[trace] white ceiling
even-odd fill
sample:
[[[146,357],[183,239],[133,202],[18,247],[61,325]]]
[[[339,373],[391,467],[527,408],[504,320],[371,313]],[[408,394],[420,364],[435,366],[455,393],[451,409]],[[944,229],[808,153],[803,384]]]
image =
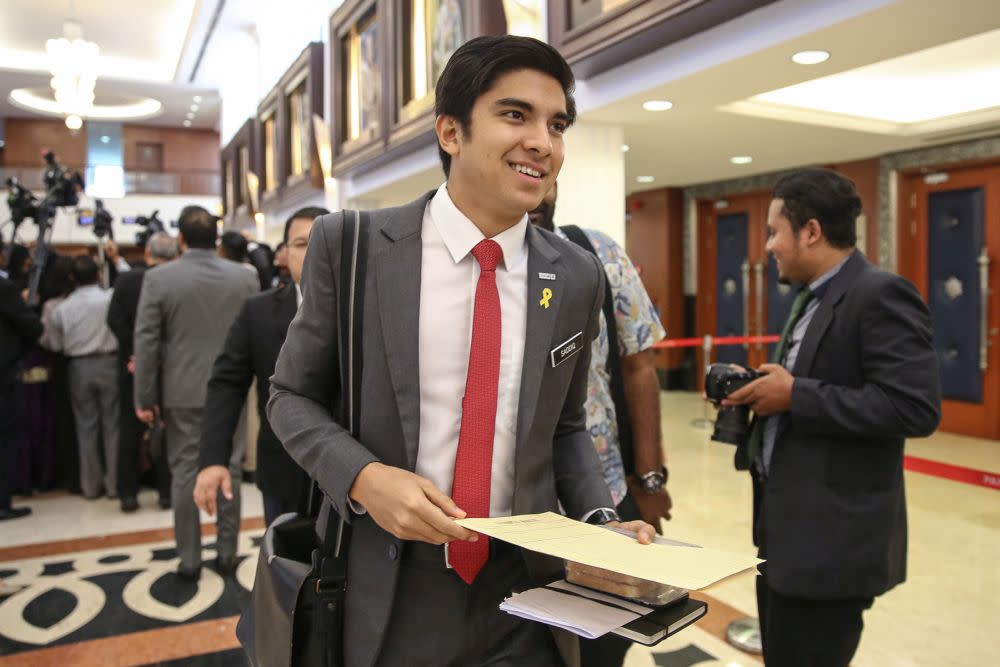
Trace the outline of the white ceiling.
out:
[[[587,111],[581,118],[587,121],[623,124],[630,149],[626,156],[627,191],[721,180],[804,165],[861,159],[885,153],[955,140],[954,136],[975,131],[1000,134],[997,117],[972,114],[954,119],[947,132],[915,133],[901,137],[895,124],[873,132],[873,124],[863,125],[867,130],[831,127],[820,112],[812,118],[775,112],[772,118],[737,114],[722,108],[767,92],[1000,29],[1000,3],[996,0],[967,0],[945,4],[932,0],[907,0],[888,3],[849,19],[796,35],[794,25],[789,25],[788,36],[766,47],[663,83]],[[958,71],[972,52],[984,57],[981,39],[969,50],[943,48],[937,56],[950,61],[936,63],[936,70]],[[815,48],[831,52],[831,59],[814,67],[798,65],[789,60],[795,52]],[[667,112],[646,112],[641,106],[646,99],[668,99],[675,105]],[[910,70],[896,67],[895,74],[902,77],[923,75],[922,66],[931,67],[928,60],[914,57]],[[787,0],[760,10],[759,14],[774,13],[777,17],[797,3]],[[1000,33],[993,33],[987,41],[996,47],[985,51],[1000,66]],[[754,160],[748,165],[730,165],[729,158],[750,155]],[[635,181],[639,175],[654,175],[654,183],[642,186]],[[925,92],[929,100],[942,91],[930,87]]]
[[[134,122],[150,125],[181,127],[196,94],[203,97],[191,126],[201,128],[217,128],[220,102],[214,87],[189,85],[181,72],[182,56],[192,53],[197,57],[205,31],[194,34],[196,19],[209,14],[216,3],[212,0],[57,0],[2,0],[0,19],[0,117],[24,117],[41,115],[14,106],[8,99],[10,91],[17,88],[49,89],[45,45],[46,39],[62,37],[64,21],[73,18],[81,24],[84,39],[97,43],[100,49],[99,76],[95,89],[95,105],[147,96],[160,101],[164,108],[158,116]]]

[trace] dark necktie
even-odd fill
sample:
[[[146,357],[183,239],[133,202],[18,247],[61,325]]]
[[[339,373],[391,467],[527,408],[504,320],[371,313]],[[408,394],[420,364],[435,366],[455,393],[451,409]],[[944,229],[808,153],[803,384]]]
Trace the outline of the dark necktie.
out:
[[[471,344],[458,447],[455,463],[452,499],[471,518],[489,517],[493,443],[494,439],[498,392],[501,343],[501,313],[499,295],[496,283],[496,268],[503,256],[502,248],[494,241],[488,239],[480,242],[471,250],[481,269],[476,289]],[[488,537],[480,535],[478,542],[453,541],[449,545],[448,561],[459,576],[468,584],[472,583],[488,558]]]
[[[791,342],[795,326],[804,314],[808,303],[814,295],[808,288],[802,288],[794,300],[779,341],[771,360],[771,363],[777,364],[781,363]],[[749,461],[753,462],[761,450],[766,417],[757,417],[748,442],[748,453]]]

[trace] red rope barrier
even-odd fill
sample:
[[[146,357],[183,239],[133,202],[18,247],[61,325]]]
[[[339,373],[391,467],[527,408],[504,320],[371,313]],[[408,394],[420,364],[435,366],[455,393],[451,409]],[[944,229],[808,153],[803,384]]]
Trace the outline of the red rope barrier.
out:
[[[710,342],[712,347],[728,345],[736,345],[762,343],[764,344],[777,343],[780,339],[780,335],[767,335],[763,336],[742,336],[712,337]],[[653,349],[668,349],[690,347],[703,347],[705,344],[705,337],[689,338],[669,339],[663,340],[653,345]]]

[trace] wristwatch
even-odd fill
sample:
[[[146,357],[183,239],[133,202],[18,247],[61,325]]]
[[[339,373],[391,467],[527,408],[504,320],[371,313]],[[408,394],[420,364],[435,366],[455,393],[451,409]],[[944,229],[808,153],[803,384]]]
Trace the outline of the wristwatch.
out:
[[[645,493],[652,495],[660,492],[665,486],[668,476],[668,471],[664,465],[659,471],[650,471],[640,476],[642,487]]]
[[[600,508],[593,511],[586,519],[586,523],[594,525],[603,525],[609,522],[615,521],[620,522],[621,520],[619,515],[615,510],[608,508]]]

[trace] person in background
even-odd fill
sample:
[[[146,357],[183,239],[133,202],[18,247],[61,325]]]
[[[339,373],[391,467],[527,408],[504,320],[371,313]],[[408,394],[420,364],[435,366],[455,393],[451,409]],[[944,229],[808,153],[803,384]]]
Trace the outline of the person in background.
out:
[[[178,241],[182,250],[180,258],[146,273],[141,291],[134,333],[135,357],[135,405],[137,418],[150,425],[161,415],[166,427],[167,454],[172,476],[171,498],[174,514],[174,525],[180,562],[177,573],[180,578],[193,582],[200,577],[202,561],[201,531],[199,513],[193,499],[193,490],[198,469],[199,447],[207,384],[213,362],[221,350],[228,330],[246,299],[258,291],[259,286],[255,275],[216,255],[217,218],[200,206],[187,206],[180,212]],[[240,508],[227,506],[224,517],[220,517],[217,544],[217,564],[220,570],[228,570],[235,562]]]
[[[277,246],[274,254],[273,263],[273,269],[271,287],[278,287],[283,286],[290,281],[290,274],[288,266],[288,250],[286,244],[283,242]]]
[[[594,230],[568,226],[556,229],[554,223],[557,189],[555,184],[536,209],[529,213],[531,222],[579,245],[597,256],[604,268],[608,289],[600,319],[600,332],[593,342],[586,403],[587,427],[596,448],[608,486],[620,517],[625,520],[642,519],[662,532],[661,521],[670,519],[672,500],[666,488],[667,472],[661,439],[660,388],[655,366],[655,353],[650,347],[665,336],[664,329],[634,266],[623,249],[608,236]],[[612,667],[622,664],[632,641],[609,634],[598,639],[580,642],[583,667]],[[607,320],[607,312],[613,313],[613,322]]]
[[[22,300],[18,284],[9,279],[4,264],[4,244],[0,241],[0,521],[20,518],[32,513],[29,507],[13,507],[11,499],[14,463],[24,418],[20,383],[18,379],[21,358],[24,350],[41,336],[43,329],[40,319]]]
[[[138,501],[140,466],[140,451],[146,427],[136,416],[131,399],[134,393],[134,330],[140,295],[146,272],[154,268],[177,258],[179,250],[176,240],[166,232],[155,232],[146,242],[144,253],[145,267],[138,266],[118,276],[108,310],[107,323],[118,341],[118,380],[121,399],[120,440],[117,476],[121,511],[128,513],[138,510]],[[165,454],[162,450],[153,460],[161,509],[170,508],[170,473]]]
[[[256,482],[263,495],[265,523],[269,524],[278,516],[287,512],[305,512],[310,487],[307,475],[284,449],[272,430],[266,416],[266,405],[276,360],[301,298],[299,286],[308,239],[315,219],[328,213],[325,208],[309,207],[295,212],[285,224],[284,240],[289,250],[289,269],[292,280],[291,284],[250,297],[230,329],[223,351],[215,362],[208,387],[201,445],[201,467],[194,490],[195,502],[210,515],[215,515],[219,490],[230,501],[239,488],[232,483],[239,478],[239,462],[232,460],[232,441],[240,411],[252,382],[256,377],[260,426],[257,442],[257,467]]]
[[[767,249],[775,259],[780,282],[799,286],[773,362],[757,369],[765,375],[732,393],[721,404],[750,406],[756,416],[735,454],[736,469],[749,470],[753,483],[753,536],[763,562],[757,580],[757,600],[765,664],[769,667],[848,667],[857,648],[863,627],[863,612],[872,606],[874,599],[905,580],[907,539],[903,460],[905,438],[931,435],[940,421],[941,390],[929,310],[915,286],[900,276],[873,267],[855,247],[861,201],[851,181],[828,169],[803,169],[787,175],[775,184],[767,218]]]
[[[76,288],[53,310],[49,342],[52,350],[61,352],[68,357],[69,387],[79,447],[81,488],[86,499],[95,499],[106,493],[109,498],[117,498],[117,457],[119,441],[119,398],[115,360],[118,344],[106,322],[111,292],[100,287],[98,264],[88,255],[73,258],[73,275]],[[99,446],[103,442],[103,464]]]

